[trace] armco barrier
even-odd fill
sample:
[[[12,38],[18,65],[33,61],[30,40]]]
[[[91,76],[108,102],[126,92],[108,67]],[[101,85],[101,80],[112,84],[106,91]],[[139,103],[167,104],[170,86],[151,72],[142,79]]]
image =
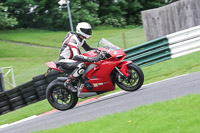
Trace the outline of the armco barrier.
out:
[[[142,67],[154,64],[163,61],[173,58],[174,58],[187,54],[198,51],[200,51],[200,26],[198,26],[189,29],[168,35],[164,37],[159,38],[131,48],[124,50],[127,55],[126,60],[131,60],[135,63]],[[38,101],[42,100],[46,98],[45,92],[48,84],[55,79],[60,76],[63,76],[60,72],[56,71],[52,71],[46,76],[43,74],[36,76],[30,81],[12,89],[4,92],[0,92],[0,114],[3,114],[22,107]]]
[[[143,44],[139,45],[135,47],[124,50],[124,51],[127,55],[125,59],[127,60],[131,60],[132,61],[136,64],[140,66],[146,66],[160,62],[171,58],[169,57],[171,56],[169,47],[168,40],[166,37],[162,37],[157,39],[156,39]]]
[[[127,55],[126,60],[130,60],[142,67],[154,64],[163,61],[181,56],[198,51],[200,51],[200,26],[195,26],[197,27],[192,27],[192,28],[181,31],[153,40],[128,49],[124,50]]]
[[[174,58],[188,54],[198,51],[200,51],[200,24],[199,26],[193,27],[185,30],[170,34],[166,36],[168,39],[169,46],[171,50],[171,58]]]
[[[174,58],[187,54],[194,52],[192,51],[196,52],[194,51],[199,51],[200,47],[200,37],[196,37],[198,38],[195,38],[181,42],[174,44],[169,46],[171,50],[172,58]]]
[[[181,42],[189,40],[200,36],[200,26],[195,26],[197,27],[194,27],[184,30],[177,32],[167,35],[166,36],[168,39],[169,44],[171,45]]]

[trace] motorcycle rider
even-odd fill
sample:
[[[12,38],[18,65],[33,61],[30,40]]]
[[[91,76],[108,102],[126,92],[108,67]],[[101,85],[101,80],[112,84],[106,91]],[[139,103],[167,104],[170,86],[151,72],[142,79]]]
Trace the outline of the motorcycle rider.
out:
[[[68,32],[63,41],[62,47],[59,56],[59,61],[62,68],[68,70],[72,71],[72,72],[68,77],[68,78],[64,84],[65,88],[66,87],[73,92],[77,92],[77,89],[73,87],[72,82],[74,79],[80,76],[85,72],[86,66],[84,63],[85,62],[96,62],[100,60],[100,56],[97,56],[93,58],[92,57],[88,57],[81,55],[80,49],[81,45],[85,51],[93,50],[97,50],[94,48],[92,48],[87,44],[86,39],[88,39],[91,37],[92,33],[92,28],[90,24],[86,22],[81,22],[77,24],[76,28],[76,32]]]

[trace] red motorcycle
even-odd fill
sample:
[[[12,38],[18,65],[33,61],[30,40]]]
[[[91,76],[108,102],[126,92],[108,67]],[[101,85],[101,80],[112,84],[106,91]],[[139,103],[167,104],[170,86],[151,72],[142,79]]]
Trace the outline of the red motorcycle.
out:
[[[130,61],[123,61],[126,55],[122,49],[114,45],[105,39],[101,39],[99,43],[103,46],[96,50],[88,51],[82,55],[89,57],[94,57],[101,53],[101,60],[97,62],[93,63],[85,62],[87,68],[82,76],[74,80],[72,84],[79,91],[75,93],[70,91],[64,87],[64,83],[67,79],[66,76],[62,77],[59,77],[51,82],[48,86],[46,92],[46,96],[50,104],[55,108],[62,111],[73,108],[77,103],[79,98],[85,98],[97,95],[103,93],[115,90],[115,83],[120,88],[126,91],[134,91],[140,88],[144,81],[144,76],[142,70],[136,65]],[[53,62],[46,63],[49,68],[54,70],[59,71],[68,76],[70,73],[62,69],[57,63]]]

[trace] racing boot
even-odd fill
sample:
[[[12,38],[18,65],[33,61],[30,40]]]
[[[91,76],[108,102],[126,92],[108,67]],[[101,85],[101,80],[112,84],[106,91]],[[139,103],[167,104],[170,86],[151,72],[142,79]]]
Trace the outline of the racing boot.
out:
[[[66,81],[65,80],[64,86],[69,90],[73,92],[77,92],[77,90],[72,84],[73,79],[75,79],[71,74]]]
[[[77,92],[77,89],[72,85],[72,81],[76,78],[80,77],[85,71],[86,67],[84,63],[79,63],[81,64],[78,64],[76,69],[73,71],[64,84],[64,86],[73,92]]]

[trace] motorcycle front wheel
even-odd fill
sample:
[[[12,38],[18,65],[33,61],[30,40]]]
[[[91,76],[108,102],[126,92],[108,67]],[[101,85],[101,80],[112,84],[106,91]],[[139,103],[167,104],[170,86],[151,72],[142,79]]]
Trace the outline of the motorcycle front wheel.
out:
[[[52,81],[48,86],[46,91],[46,95],[47,99],[51,106],[52,106],[56,109],[63,111],[73,108],[77,103],[78,101],[77,93],[74,93],[70,91],[64,87],[64,83],[60,81],[56,80]]]
[[[122,89],[126,91],[135,91],[139,89],[143,84],[144,80],[144,76],[143,72],[140,67],[132,63],[133,64],[129,64],[127,65],[128,71],[129,73],[128,78],[125,78],[119,74],[116,75],[116,84]]]

